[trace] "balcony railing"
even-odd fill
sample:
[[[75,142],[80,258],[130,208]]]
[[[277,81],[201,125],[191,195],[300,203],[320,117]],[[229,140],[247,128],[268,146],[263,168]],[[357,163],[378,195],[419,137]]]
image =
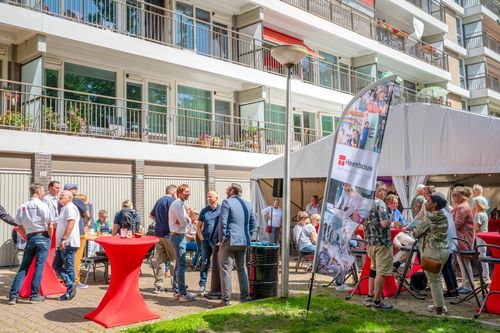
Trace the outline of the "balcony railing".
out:
[[[446,22],[445,17],[445,13],[444,6],[439,2],[441,1],[431,0],[405,0],[411,3],[417,7],[423,10],[432,16],[438,19],[443,22]]]
[[[285,70],[283,66],[271,56],[271,49],[265,46],[262,40],[216,25],[192,18],[154,5],[139,1],[133,3],[110,0],[102,0],[97,7],[95,0],[66,0],[62,3],[65,8],[58,7],[61,2],[46,0],[36,3],[19,0],[7,0],[8,3],[24,7],[115,32],[161,44],[186,50],[191,50],[199,54],[275,74],[284,76]],[[318,59],[308,57],[293,70],[295,78],[314,85],[351,94],[355,94],[360,89],[373,82],[374,78],[360,72]]]
[[[468,50],[474,49],[480,47],[485,47],[490,49],[495,52],[500,54],[500,42],[494,37],[486,33],[483,33],[475,35],[465,37],[465,45]]]
[[[487,75],[484,75],[468,79],[468,88],[472,91],[486,89],[490,89],[496,92],[500,93],[500,87],[499,78],[493,76],[489,74],[485,74]]]
[[[113,97],[4,80],[0,80],[0,128],[91,137],[162,143],[171,144],[270,154],[280,154],[284,153],[285,128],[283,124],[261,121],[257,121],[231,116],[140,101],[123,99]],[[322,137],[319,130],[313,128],[294,127],[292,150],[314,142]],[[430,97],[420,96],[411,91],[397,88],[394,95],[393,104],[417,102],[440,102]]]
[[[496,0],[462,0],[464,8],[468,8],[477,6],[481,5],[487,8],[491,11],[497,15],[500,15],[500,3]]]
[[[411,37],[407,34],[404,35],[395,33],[391,30],[383,27],[376,21],[362,14],[351,8],[329,0],[280,0],[288,4],[306,11],[366,37],[377,41],[385,45],[437,67],[448,71],[448,59],[447,54],[438,50],[431,45]]]

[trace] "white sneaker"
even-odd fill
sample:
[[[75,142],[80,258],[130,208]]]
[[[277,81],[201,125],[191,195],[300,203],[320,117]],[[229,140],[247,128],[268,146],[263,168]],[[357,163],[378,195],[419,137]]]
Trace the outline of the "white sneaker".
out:
[[[188,292],[186,295],[180,295],[179,300],[181,302],[190,302],[195,300],[196,296],[193,294]]]
[[[339,286],[336,286],[336,290],[339,291],[348,291],[352,290],[352,288],[347,286],[348,285],[343,284]]]
[[[427,310],[430,312],[435,313],[435,308],[436,308],[434,304],[432,304],[427,306]],[[447,306],[443,306],[443,314],[446,314],[448,311],[446,307]]]

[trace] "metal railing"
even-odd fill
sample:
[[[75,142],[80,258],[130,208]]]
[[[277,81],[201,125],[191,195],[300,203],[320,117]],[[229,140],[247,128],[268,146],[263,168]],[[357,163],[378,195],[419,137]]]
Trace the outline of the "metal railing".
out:
[[[405,0],[411,3],[417,7],[423,10],[432,16],[438,19],[443,22],[446,22],[444,6],[439,2],[441,1],[431,0]]]
[[[500,42],[496,38],[489,34],[485,32],[478,34],[469,36],[465,36],[464,41],[465,39],[465,47],[469,50],[480,47],[485,47],[490,49],[500,54]]]
[[[63,1],[64,9],[59,7],[59,2],[44,0],[35,4],[21,0],[6,0],[9,3],[79,22],[161,44],[192,51],[202,55],[245,66],[271,73],[284,76],[285,68],[271,56],[271,49],[264,46],[264,41],[218,25],[211,24],[150,4],[140,1],[129,3],[120,2],[113,0],[102,0],[98,2],[94,0],[67,0]],[[361,88],[374,81],[372,77],[360,72],[331,63],[311,57],[308,57],[294,69],[294,77],[308,83],[330,89],[354,94]],[[363,82],[367,84],[360,87]]]
[[[499,78],[488,74],[480,76],[471,78],[468,79],[468,89],[472,91],[484,89],[490,89],[496,92],[500,92],[500,87]]]
[[[469,8],[481,5],[487,8],[497,15],[500,15],[500,3],[496,0],[462,0],[463,2],[463,7],[465,8]]]
[[[281,0],[281,1],[315,15],[374,40],[399,51],[428,63],[441,69],[448,70],[448,58],[447,54],[420,40],[415,39],[407,34],[396,33],[391,29],[386,28],[383,24],[347,6],[328,0]]]
[[[243,118],[202,111],[100,95],[4,80],[0,80],[0,128],[91,137],[152,142],[271,154],[280,154],[284,153],[285,128],[284,124],[262,121],[254,121]],[[323,137],[318,129],[312,128],[294,127],[292,149],[296,150],[303,146],[314,142]],[[393,104],[417,102],[437,102],[430,97],[420,96],[414,91],[399,89],[395,89]]]

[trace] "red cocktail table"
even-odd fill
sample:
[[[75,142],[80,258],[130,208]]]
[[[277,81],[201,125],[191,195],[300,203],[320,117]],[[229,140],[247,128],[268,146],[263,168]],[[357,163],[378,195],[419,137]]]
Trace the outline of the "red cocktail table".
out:
[[[500,314],[500,294],[490,294],[487,300],[486,305],[486,311],[489,313]],[[500,246],[500,233],[496,232],[486,232],[482,233],[478,233],[477,236],[482,239],[488,244]],[[495,264],[491,281],[490,291],[500,291],[500,264]],[[496,258],[500,258],[500,250],[493,248],[489,248],[492,256]]]
[[[95,240],[98,244],[102,246],[108,256],[112,272],[112,277],[109,288],[98,307],[93,311],[83,317],[94,321],[107,328],[155,319],[159,318],[159,315],[149,310],[142,296],[139,291],[139,277],[141,265],[146,254],[153,244],[157,242],[159,238],[152,236],[145,236],[138,238],[120,238],[116,236],[100,237]]]
[[[61,283],[52,267],[53,259],[54,261],[55,249],[56,246],[55,241],[55,229],[51,239],[51,243],[46,262],[45,263],[42,279],[40,285],[39,294],[43,296],[58,294],[64,294],[67,289],[62,282]],[[35,258],[30,266],[19,293],[19,297],[24,298],[29,298],[31,294],[31,283],[34,275],[36,260],[36,256]],[[26,237],[18,233],[22,237],[26,242]],[[17,227],[13,228],[18,232],[17,231]]]
[[[393,274],[390,276],[386,276],[384,280],[383,296],[386,297],[392,296],[396,294],[398,287],[397,282]],[[367,255],[363,266],[360,278],[369,276],[371,260]],[[362,295],[368,295],[368,279],[364,279],[360,284],[358,289],[356,291],[360,291]],[[401,229],[392,228],[390,231],[391,233],[391,242],[397,234],[403,230]],[[364,239],[364,229],[360,226],[356,232]]]

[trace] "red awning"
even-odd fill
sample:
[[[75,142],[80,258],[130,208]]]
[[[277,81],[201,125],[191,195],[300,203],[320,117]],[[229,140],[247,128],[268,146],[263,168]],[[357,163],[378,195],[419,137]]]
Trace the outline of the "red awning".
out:
[[[263,36],[264,40],[280,45],[299,45],[305,47],[310,55],[314,57],[320,58],[322,57],[311,48],[306,45],[303,41],[297,38],[293,37],[272,29],[264,27]]]

